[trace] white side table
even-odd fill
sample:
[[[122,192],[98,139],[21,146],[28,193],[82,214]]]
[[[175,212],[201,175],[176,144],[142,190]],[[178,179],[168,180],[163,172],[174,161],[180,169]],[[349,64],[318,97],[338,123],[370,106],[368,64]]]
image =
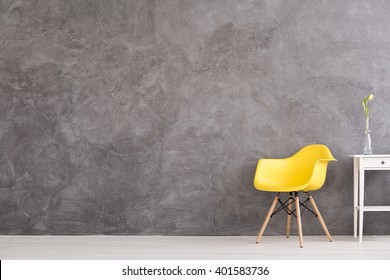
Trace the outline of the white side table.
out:
[[[364,194],[365,170],[390,170],[390,155],[381,155],[352,155],[353,159],[354,181],[354,237],[357,238],[357,229],[359,225],[359,242],[362,242],[363,232],[363,215],[365,211],[390,211],[390,206],[364,206]]]

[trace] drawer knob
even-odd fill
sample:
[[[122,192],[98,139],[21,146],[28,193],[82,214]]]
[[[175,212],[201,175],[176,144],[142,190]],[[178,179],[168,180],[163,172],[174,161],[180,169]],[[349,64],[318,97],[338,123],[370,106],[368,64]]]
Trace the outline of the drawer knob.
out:
[[[383,164],[385,164],[385,161],[380,162]]]

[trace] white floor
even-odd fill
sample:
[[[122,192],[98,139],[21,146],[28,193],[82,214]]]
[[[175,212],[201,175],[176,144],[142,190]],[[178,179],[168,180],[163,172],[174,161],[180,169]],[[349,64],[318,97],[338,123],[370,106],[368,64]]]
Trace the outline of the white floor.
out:
[[[179,259],[183,260],[198,259],[218,260],[241,259],[286,260],[290,259],[331,260],[354,260],[358,259],[363,260],[377,259],[390,260],[390,236],[365,236],[361,244],[351,236],[333,236],[333,242],[329,242],[325,236],[304,236],[304,247],[300,248],[297,236],[293,236],[288,239],[282,236],[264,236],[259,244],[255,244],[255,236],[234,236],[220,237],[214,236],[206,237],[194,236],[190,237],[178,236],[174,237],[166,236],[6,236],[2,235],[0,239],[0,260],[28,260],[33,259],[40,260],[44,259],[79,260],[87,259],[92,260],[148,260],[152,259],[165,260]]]

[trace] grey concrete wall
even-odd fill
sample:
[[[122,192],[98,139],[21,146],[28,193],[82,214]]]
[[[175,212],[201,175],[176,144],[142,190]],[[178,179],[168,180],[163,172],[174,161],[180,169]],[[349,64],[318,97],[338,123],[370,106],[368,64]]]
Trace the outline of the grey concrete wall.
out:
[[[339,161],[330,165],[326,185],[314,195],[332,234],[352,234],[352,162],[348,155],[362,152],[364,113],[361,106],[362,97],[372,92],[376,95],[371,105],[371,125],[374,153],[390,153],[390,20],[390,3],[386,1],[257,1],[245,0],[187,1],[35,0],[0,0],[0,234],[244,235],[256,235],[270,205],[272,195],[254,190],[252,182],[257,160],[263,157],[286,157],[308,143],[325,143]],[[390,204],[390,174],[372,171],[368,176],[367,203]],[[368,213],[365,220],[365,234],[390,234],[390,213]],[[323,234],[321,227],[314,217],[303,215],[303,234]],[[265,234],[282,234],[285,229],[285,216],[275,216]]]

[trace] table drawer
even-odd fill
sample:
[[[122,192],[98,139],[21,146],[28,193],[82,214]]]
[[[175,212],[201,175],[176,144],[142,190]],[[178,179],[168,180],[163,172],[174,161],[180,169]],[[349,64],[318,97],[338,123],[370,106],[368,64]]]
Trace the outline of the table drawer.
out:
[[[365,158],[364,161],[364,166],[368,168],[390,168],[390,158],[383,158],[377,157],[379,158]]]

